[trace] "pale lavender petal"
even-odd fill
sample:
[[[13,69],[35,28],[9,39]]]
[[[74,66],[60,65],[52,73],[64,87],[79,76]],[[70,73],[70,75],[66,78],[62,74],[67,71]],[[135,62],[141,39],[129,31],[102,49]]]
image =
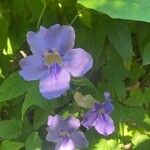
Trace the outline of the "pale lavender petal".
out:
[[[71,139],[76,147],[81,148],[87,148],[89,143],[88,142],[84,134],[80,131],[75,131],[77,132],[73,132],[71,135]]]
[[[41,26],[38,32],[33,32],[31,31],[27,33],[26,38],[27,36],[27,41],[33,54],[36,55],[43,55],[45,51],[46,50],[51,49],[50,42],[50,40],[48,44],[48,42],[46,38],[47,38],[46,35],[46,34],[48,30],[48,29],[45,28]]]
[[[71,116],[66,119],[67,126],[68,124],[69,129],[73,129],[76,130],[80,127],[80,123],[79,119],[74,118],[76,117]]]
[[[40,80],[40,83],[39,88],[41,93],[44,97],[48,99],[52,99],[60,96],[64,94],[69,88],[70,84],[69,85],[70,79],[70,75],[66,70],[62,69],[56,74],[56,72],[51,71],[48,75]]]
[[[64,68],[71,73],[72,76],[76,77],[84,75],[90,68],[91,70],[91,68],[93,64],[93,60],[91,55],[82,49],[80,48],[76,48],[78,49],[73,49],[69,51],[64,55],[63,60],[64,63],[63,64]]]
[[[43,63],[43,61],[41,57],[38,57],[31,55],[29,56],[28,56],[20,60],[19,65],[21,66],[22,70],[19,71],[19,73],[24,79],[25,80],[30,81],[34,80],[38,80],[45,76],[48,72],[48,70],[47,65],[46,67]]]
[[[55,115],[54,117],[50,116],[48,118],[48,122],[47,123],[51,130],[52,131],[56,132],[57,131],[58,132],[63,129],[66,129],[66,123],[63,118],[59,115]]]
[[[56,146],[55,150],[75,150],[75,148],[74,144],[72,140],[68,138],[64,138],[58,142]]]
[[[97,124],[97,120],[98,114],[97,113],[93,111],[90,111],[86,113],[81,123],[84,127],[89,128],[95,126],[96,122]]]
[[[115,127],[113,121],[109,115],[105,114],[106,115],[100,115],[97,120],[97,124],[95,125],[95,129],[101,134],[106,136],[109,135],[115,131]]]
[[[47,125],[51,127],[51,126],[53,122],[54,117],[50,115],[48,117]]]
[[[46,140],[52,142],[56,143],[59,142],[60,138],[58,134],[54,132],[53,133],[49,127],[46,129],[48,133],[46,136]]]
[[[75,32],[73,28],[69,25],[65,25],[61,26],[59,24],[55,24],[57,25],[52,26],[49,28],[47,34],[46,32],[46,36],[49,41],[51,45],[51,48],[55,48],[59,51],[60,55],[62,55],[63,56],[66,52],[74,47],[75,39]]]

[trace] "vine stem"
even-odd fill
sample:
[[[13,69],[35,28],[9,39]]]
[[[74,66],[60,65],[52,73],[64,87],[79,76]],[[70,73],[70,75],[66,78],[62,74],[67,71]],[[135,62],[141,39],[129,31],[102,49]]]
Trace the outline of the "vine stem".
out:
[[[82,12],[87,8],[82,8],[84,9],[81,9],[73,19],[70,24],[71,27],[73,23],[74,23],[81,13]]]
[[[39,17],[38,20],[36,28],[36,30],[38,30],[43,16],[46,9],[46,4],[47,3],[43,2],[43,8]]]

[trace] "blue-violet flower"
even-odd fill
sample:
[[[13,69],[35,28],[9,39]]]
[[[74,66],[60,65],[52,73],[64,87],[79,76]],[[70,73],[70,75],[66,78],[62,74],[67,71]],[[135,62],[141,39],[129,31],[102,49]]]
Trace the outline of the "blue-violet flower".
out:
[[[47,123],[49,127],[47,129],[48,133],[46,137],[46,140],[52,142],[57,143],[56,146],[55,150],[75,150],[75,147],[80,148],[87,148],[88,146],[88,142],[84,135],[81,131],[78,131],[78,129],[80,126],[80,121],[74,117],[69,117],[65,119],[58,115],[54,115],[56,116],[49,116],[48,119],[48,123]]]
[[[114,132],[115,128],[113,121],[109,115],[110,115],[110,114],[114,109],[114,108],[111,102],[111,97],[109,92],[104,92],[104,96],[105,100],[104,103],[101,104],[97,102],[93,104],[95,105],[86,113],[81,123],[82,125],[88,129],[92,127],[96,127],[94,128],[101,134],[106,136]]]
[[[73,49],[75,42],[75,32],[73,28],[69,25],[65,25],[61,26],[58,24],[52,26],[48,29],[41,26],[39,31],[37,32],[33,32],[31,31],[27,33],[27,41],[29,45],[32,52],[32,55],[30,55],[22,59],[19,63],[22,69],[19,73],[24,79],[25,80],[29,81],[36,80],[40,80],[39,87],[39,89],[41,93],[44,97],[48,99],[52,99],[58,97],[62,95],[69,89],[70,83],[70,76],[77,77],[82,76],[91,68],[93,64],[93,60],[91,55],[82,49],[81,48],[77,48]]]

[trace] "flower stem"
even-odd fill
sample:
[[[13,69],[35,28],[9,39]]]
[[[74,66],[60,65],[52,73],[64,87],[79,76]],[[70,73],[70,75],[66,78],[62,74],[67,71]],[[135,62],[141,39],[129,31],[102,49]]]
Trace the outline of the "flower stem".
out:
[[[76,20],[79,16],[86,8],[82,8],[84,9],[81,9],[73,19],[70,24],[72,27],[72,25]]]
[[[43,2],[43,8],[39,17],[38,20],[36,28],[36,30],[38,30],[43,16],[46,9],[46,2]]]

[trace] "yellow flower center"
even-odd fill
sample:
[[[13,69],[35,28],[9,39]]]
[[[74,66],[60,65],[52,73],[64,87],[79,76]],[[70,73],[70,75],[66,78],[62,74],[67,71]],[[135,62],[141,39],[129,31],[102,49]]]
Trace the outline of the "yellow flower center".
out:
[[[61,131],[60,133],[60,137],[61,136],[65,137],[64,136],[66,137],[67,136],[68,138],[69,134],[67,131]]]
[[[56,52],[50,53],[52,52],[46,52],[44,56],[45,56],[44,59],[44,63],[48,65],[50,65],[54,63],[61,64],[62,64],[62,59],[60,55]]]

